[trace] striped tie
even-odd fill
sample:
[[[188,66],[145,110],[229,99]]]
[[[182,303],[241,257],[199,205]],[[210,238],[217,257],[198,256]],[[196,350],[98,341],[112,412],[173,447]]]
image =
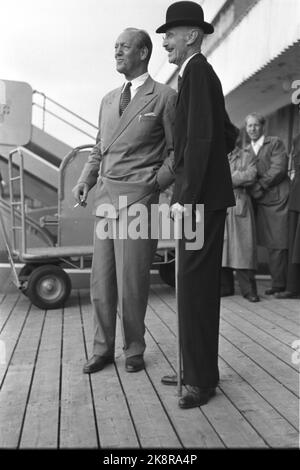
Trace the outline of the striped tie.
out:
[[[120,102],[119,110],[120,116],[121,116],[129,103],[131,99],[131,95],[130,88],[132,84],[131,82],[128,82],[125,87],[121,95]]]

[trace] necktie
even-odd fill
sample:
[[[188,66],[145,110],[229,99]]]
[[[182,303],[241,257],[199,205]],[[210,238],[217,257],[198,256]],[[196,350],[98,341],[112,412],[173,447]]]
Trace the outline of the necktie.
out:
[[[179,74],[178,76],[178,82],[177,91],[179,92],[181,86],[182,80],[182,78]]]
[[[125,87],[121,95],[120,102],[119,110],[120,116],[121,116],[129,103],[131,99],[131,95],[130,88],[132,84],[131,82],[128,82]]]

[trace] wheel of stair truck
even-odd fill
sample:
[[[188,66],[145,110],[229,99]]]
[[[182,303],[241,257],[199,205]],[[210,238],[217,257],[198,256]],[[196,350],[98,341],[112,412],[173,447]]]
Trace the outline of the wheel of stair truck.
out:
[[[40,266],[35,264],[27,263],[21,269],[18,275],[18,277],[22,287],[22,293],[27,296],[27,291],[28,279],[33,270]]]
[[[71,281],[67,273],[63,269],[56,265],[52,265],[42,265],[34,269],[29,276],[27,281],[26,294],[34,305],[42,309],[55,309],[63,306],[69,296],[71,289]]]
[[[172,262],[166,263],[164,263],[159,265],[159,273],[162,280],[167,284],[172,287],[175,287],[175,261]]]

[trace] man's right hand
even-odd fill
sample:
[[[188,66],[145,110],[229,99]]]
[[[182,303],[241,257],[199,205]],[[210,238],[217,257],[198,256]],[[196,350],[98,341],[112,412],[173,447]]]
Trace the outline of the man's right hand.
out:
[[[72,190],[73,195],[77,203],[81,205],[86,205],[86,202],[88,194],[89,188],[87,183],[78,183]]]

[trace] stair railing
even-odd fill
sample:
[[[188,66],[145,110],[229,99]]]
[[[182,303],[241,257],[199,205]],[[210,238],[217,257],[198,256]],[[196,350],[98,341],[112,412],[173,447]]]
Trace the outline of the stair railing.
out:
[[[71,127],[77,131],[95,140],[95,134],[93,135],[91,134],[92,130],[97,131],[97,126],[82,117],[68,108],[62,105],[48,96],[41,92],[34,90],[33,93],[33,106],[42,110],[42,130],[45,131],[46,120],[47,114],[52,116]],[[46,104],[51,103],[57,107],[59,111],[62,111],[70,116],[67,120],[58,114],[50,110]],[[70,117],[78,119],[80,123],[88,126],[91,130],[87,131],[71,122]],[[42,97],[42,104],[37,103],[34,99],[35,94]]]

